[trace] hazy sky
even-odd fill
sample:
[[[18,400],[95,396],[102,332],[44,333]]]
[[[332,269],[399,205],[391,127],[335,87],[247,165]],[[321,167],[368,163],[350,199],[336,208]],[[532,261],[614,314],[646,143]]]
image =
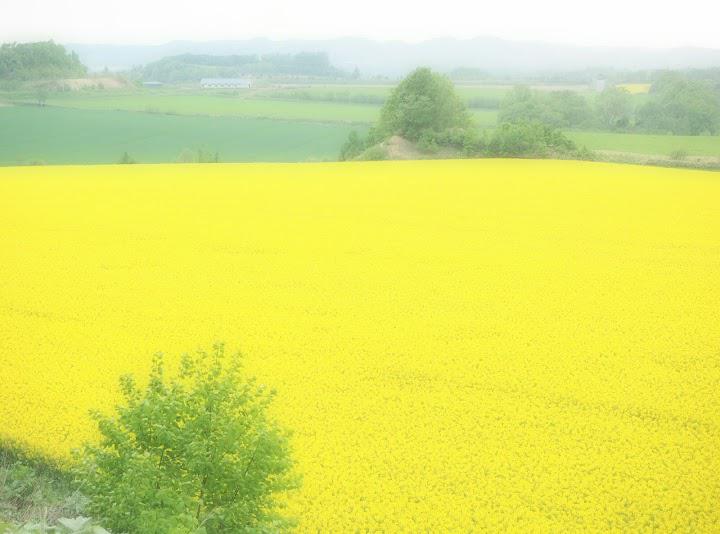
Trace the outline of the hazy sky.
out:
[[[517,40],[532,40],[597,45],[637,45],[653,47],[691,45],[720,48],[720,9],[718,0],[509,0],[447,0],[439,1],[357,0],[350,2],[334,0],[0,0],[0,42],[51,39],[61,42],[122,43],[161,43],[172,40],[213,40],[257,37],[286,38],[327,38],[343,36],[359,36],[382,40],[393,39],[414,41],[437,37],[497,36]]]

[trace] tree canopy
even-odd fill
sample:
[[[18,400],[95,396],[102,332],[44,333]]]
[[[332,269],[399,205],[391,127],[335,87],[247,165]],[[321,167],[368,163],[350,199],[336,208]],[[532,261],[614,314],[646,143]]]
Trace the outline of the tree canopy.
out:
[[[0,80],[26,81],[37,80],[81,77],[86,75],[87,69],[80,61],[75,52],[68,53],[64,47],[51,41],[46,42],[24,43],[7,43],[0,46]]]
[[[626,89],[620,88],[612,87],[604,90],[596,99],[595,106],[598,124],[602,128],[608,130],[626,129],[632,125],[633,109],[632,101],[630,93]]]
[[[654,84],[651,100],[640,109],[638,115],[638,124],[640,128],[649,131],[682,135],[717,134],[720,130],[720,91],[707,81],[690,79],[676,75],[668,74]]]
[[[507,123],[514,124],[532,122],[538,122],[555,128],[578,127],[587,125],[591,120],[591,111],[587,101],[583,96],[575,92],[566,90],[545,92],[535,91],[525,86],[518,86],[509,92],[502,102],[498,120],[499,124]]]
[[[429,68],[419,68],[406,77],[392,92],[382,109],[377,129],[380,136],[387,137],[397,134],[416,142],[427,131],[441,132],[451,128],[464,128],[470,125],[470,116],[464,104],[455,91],[452,82],[444,76],[434,73]]]

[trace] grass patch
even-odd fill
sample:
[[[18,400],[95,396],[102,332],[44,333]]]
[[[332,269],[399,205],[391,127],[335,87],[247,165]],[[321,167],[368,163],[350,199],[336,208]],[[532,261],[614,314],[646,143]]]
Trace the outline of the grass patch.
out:
[[[24,524],[30,523],[51,525],[62,517],[75,517],[81,513],[86,504],[86,499],[73,488],[71,476],[47,460],[29,455],[20,448],[10,445],[1,445],[0,450],[0,531],[8,527],[7,523]]]
[[[0,135],[0,165],[25,165],[37,162],[52,164],[85,164],[116,163],[126,151],[139,163],[175,162],[184,150],[218,153],[221,161],[227,162],[335,160],[343,142],[353,127],[346,124],[325,124],[309,122],[223,117],[200,117],[159,115],[118,111],[102,111],[26,106],[0,108],[0,121],[3,125]]]
[[[709,156],[720,157],[720,136],[685,136],[599,132],[567,131],[566,135],[579,145],[583,145],[592,150],[607,150],[650,155],[664,155],[668,156],[682,152],[689,156]]]
[[[122,95],[104,94],[93,95],[68,93],[49,98],[46,105],[89,110],[100,110],[111,111],[115,110],[184,115],[201,115],[227,117],[264,118],[326,122],[370,123],[375,121],[380,108],[374,105],[252,98],[240,96],[207,95],[199,94],[155,94],[139,93]]]

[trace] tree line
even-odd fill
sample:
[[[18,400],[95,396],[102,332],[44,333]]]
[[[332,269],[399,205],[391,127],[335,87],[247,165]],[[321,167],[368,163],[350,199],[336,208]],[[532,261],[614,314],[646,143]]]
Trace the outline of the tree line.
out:
[[[680,73],[666,73],[652,84],[650,94],[639,105],[627,90],[611,86],[590,100],[575,91],[538,91],[522,86],[514,88],[501,103],[498,123],[538,122],[556,128],[575,128],[617,131],[682,135],[715,135],[720,133],[720,87],[707,80],[690,78]]]

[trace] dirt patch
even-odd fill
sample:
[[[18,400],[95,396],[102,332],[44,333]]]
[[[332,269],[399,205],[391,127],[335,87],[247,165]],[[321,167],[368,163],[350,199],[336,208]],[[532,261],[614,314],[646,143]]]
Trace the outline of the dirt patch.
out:
[[[363,161],[370,160],[415,160],[438,159],[455,159],[463,157],[458,150],[448,147],[441,147],[430,152],[421,150],[416,144],[400,136],[396,135],[384,141],[369,148],[355,159]]]
[[[381,143],[381,145],[386,151],[388,159],[395,160],[411,160],[422,159],[425,157],[423,153],[421,153],[413,143],[402,137],[396,135]]]
[[[57,83],[63,88],[71,90],[92,89],[92,88],[103,89],[121,89],[129,87],[129,84],[124,80],[111,77],[96,77],[91,78],[69,79],[59,80]]]

